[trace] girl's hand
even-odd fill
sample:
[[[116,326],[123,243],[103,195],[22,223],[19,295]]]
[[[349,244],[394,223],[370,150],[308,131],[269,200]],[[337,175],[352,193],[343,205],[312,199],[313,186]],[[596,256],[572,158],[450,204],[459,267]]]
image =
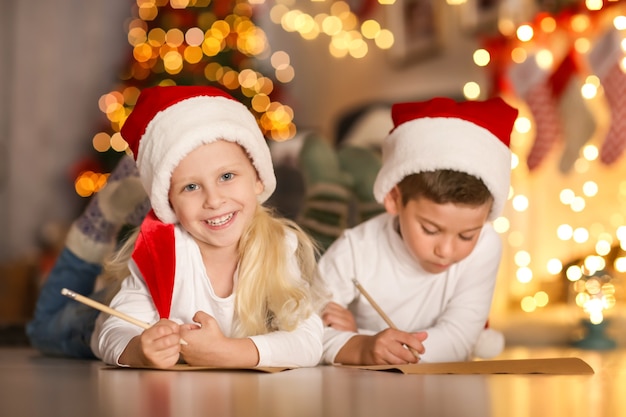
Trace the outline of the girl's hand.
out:
[[[160,368],[168,368],[174,366],[178,361],[180,354],[180,338],[179,325],[173,321],[162,319],[151,327],[147,329],[140,335],[131,340],[122,354],[119,359],[120,364],[132,366],[148,366]]]
[[[222,332],[216,320],[205,312],[198,311],[192,319],[200,325],[190,324],[181,325],[181,336],[188,344],[182,347],[181,353],[184,359],[189,365],[202,366],[235,367],[255,367],[259,360],[258,351],[251,339],[246,338],[238,339],[226,337]]]
[[[347,309],[333,302],[329,302],[322,312],[322,318],[324,325],[338,330],[345,331],[357,332],[357,327],[355,319],[352,313]]]

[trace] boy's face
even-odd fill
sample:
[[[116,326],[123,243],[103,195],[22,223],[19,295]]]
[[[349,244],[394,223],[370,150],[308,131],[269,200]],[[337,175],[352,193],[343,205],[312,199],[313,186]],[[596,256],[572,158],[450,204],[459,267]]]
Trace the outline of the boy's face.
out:
[[[491,207],[491,202],[478,206],[447,204],[437,204],[426,198],[411,199],[406,205],[402,204],[400,192],[396,185],[387,195],[384,202],[387,212],[398,217],[400,233],[407,248],[426,271],[434,274],[443,272],[448,269],[451,265],[464,259],[472,252],[478,240],[482,228],[488,217]]]
[[[202,249],[235,248],[246,227],[252,220],[258,204],[257,197],[264,189],[263,183],[259,180],[256,170],[245,152],[239,144],[222,140],[199,146],[187,155],[172,172],[169,194],[170,203],[181,225],[196,241]]]

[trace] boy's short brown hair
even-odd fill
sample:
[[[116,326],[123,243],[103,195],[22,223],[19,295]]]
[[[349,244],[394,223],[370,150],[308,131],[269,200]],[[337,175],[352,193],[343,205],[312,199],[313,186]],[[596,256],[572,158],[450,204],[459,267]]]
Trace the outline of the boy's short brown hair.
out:
[[[489,202],[493,202],[493,197],[488,188],[481,179],[463,172],[445,169],[430,171],[425,171],[406,176],[398,185],[402,200],[402,204],[405,205],[411,200],[423,197],[428,199],[438,204],[444,204],[449,203],[475,206],[479,206]]]

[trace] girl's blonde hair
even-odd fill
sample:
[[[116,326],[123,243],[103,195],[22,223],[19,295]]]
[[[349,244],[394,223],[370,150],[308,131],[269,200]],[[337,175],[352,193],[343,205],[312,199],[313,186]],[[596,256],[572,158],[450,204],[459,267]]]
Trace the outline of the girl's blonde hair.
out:
[[[296,328],[299,322],[320,311],[328,300],[328,296],[322,284],[317,267],[318,247],[308,235],[293,221],[276,215],[272,209],[259,205],[250,225],[244,232],[239,243],[239,258],[238,281],[235,287],[235,318],[232,337],[245,337],[280,330],[290,331]],[[137,228],[105,264],[103,277],[111,289],[109,301],[118,290],[122,280],[129,275],[128,263],[131,257],[138,234]],[[296,267],[290,264],[294,256],[288,247],[286,235],[288,231],[297,237],[297,248],[295,253]]]
[[[103,284],[107,288],[105,302],[108,305],[120,288],[122,281],[129,276],[130,272],[128,266],[140,229],[141,228],[137,227],[129,233],[129,234],[123,241],[120,247],[115,251],[105,260],[100,278]]]
[[[240,337],[265,333],[275,330],[294,330],[301,320],[306,319],[310,314],[320,312],[326,298],[317,269],[317,247],[307,234],[294,222],[288,219],[275,216],[271,209],[259,205],[250,225],[240,240],[239,247],[240,258],[239,277],[235,292],[235,310],[237,316],[233,334]],[[288,265],[293,256],[288,250],[286,237],[287,229],[297,237],[298,246],[295,254],[298,268]]]

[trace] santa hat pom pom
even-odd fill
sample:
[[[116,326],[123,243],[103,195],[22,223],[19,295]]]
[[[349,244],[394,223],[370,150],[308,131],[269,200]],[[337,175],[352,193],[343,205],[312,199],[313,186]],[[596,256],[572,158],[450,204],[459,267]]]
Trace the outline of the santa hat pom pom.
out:
[[[474,349],[474,356],[483,359],[489,359],[498,356],[503,350],[505,346],[505,336],[500,332],[491,328],[486,328],[481,331]]]

